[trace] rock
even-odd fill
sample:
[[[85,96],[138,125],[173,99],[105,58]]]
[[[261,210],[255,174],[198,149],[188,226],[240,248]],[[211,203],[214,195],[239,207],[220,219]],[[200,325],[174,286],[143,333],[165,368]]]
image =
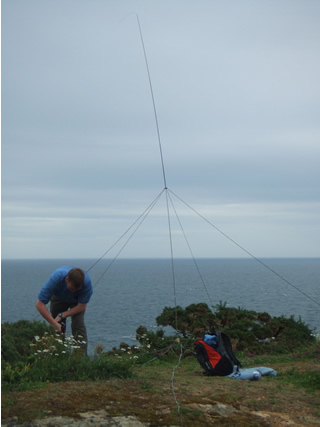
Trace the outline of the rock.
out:
[[[4,427],[2,426],[8,427],[12,427],[17,426],[18,419],[19,418],[15,416],[10,418],[9,417],[6,421],[5,419],[5,425],[2,421],[1,426]]]
[[[119,417],[114,417],[113,419],[118,423],[117,426],[126,427],[146,427],[150,425],[141,422],[134,416],[128,416],[124,417],[123,416]]]
[[[217,403],[215,404],[197,404],[189,405],[197,409],[199,409],[207,413],[212,414],[217,414],[221,416],[227,416],[234,412],[238,411],[233,407],[229,405],[226,405],[222,403]]]
[[[214,412],[222,416],[227,416],[232,413],[236,411],[236,410],[234,407],[220,403],[216,403],[213,407],[213,412]]]
[[[35,420],[29,423],[18,424],[18,418],[16,417],[6,420],[2,423],[2,427],[108,427],[146,427],[150,424],[141,423],[135,416],[125,416],[111,417],[104,409],[99,411],[95,411],[79,414],[80,419],[68,417],[57,416],[53,416]]]

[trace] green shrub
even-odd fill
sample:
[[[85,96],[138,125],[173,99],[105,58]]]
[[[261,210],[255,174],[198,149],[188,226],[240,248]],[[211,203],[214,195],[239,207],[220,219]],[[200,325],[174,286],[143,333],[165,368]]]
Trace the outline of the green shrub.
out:
[[[82,354],[76,354],[68,357],[60,358],[54,358],[52,357],[46,360],[42,358],[38,359],[32,366],[28,376],[31,382],[55,382],[72,381],[95,380],[101,380],[108,379],[111,377],[126,378],[132,376],[131,367],[129,363],[117,360],[111,360],[110,358],[102,357],[91,359]]]
[[[320,390],[320,372],[319,370],[303,372],[300,372],[293,368],[292,369],[279,375],[279,379],[282,381],[291,383],[296,386],[304,388],[311,392]]]
[[[35,321],[20,320],[14,323],[2,323],[1,328],[1,359],[10,363],[14,363],[20,361],[26,361],[33,352],[33,350],[30,346],[30,344],[34,339],[35,336],[43,336],[46,332],[52,334],[54,330],[51,325],[50,327],[43,322]]]
[[[64,339],[51,328],[40,322],[21,321],[11,324],[4,324],[2,340],[2,359],[1,372],[3,389],[22,388],[29,388],[33,385],[50,382],[106,379],[113,377],[125,378],[132,375],[132,364],[127,361],[115,360],[104,355],[88,358],[81,350],[78,342],[71,337],[67,337]]]
[[[192,350],[194,341],[197,337],[201,337],[206,333],[216,330],[220,330],[224,332],[230,337],[235,351],[241,351],[256,352],[260,354],[270,353],[281,354],[293,352],[302,347],[309,346],[316,341],[311,329],[300,319],[295,320],[293,316],[287,318],[283,316],[277,317],[271,317],[268,313],[238,308],[227,307],[227,303],[220,302],[213,313],[205,303],[190,305],[184,309],[180,307],[173,308],[165,307],[161,315],[156,318],[157,326],[162,327],[171,326],[175,331],[177,336],[181,337],[184,347]],[[161,342],[159,338],[159,333],[148,331],[143,325],[137,331],[137,339],[143,346],[145,343],[144,338],[148,338],[151,350],[160,350],[164,343],[172,342],[175,338],[161,336]]]
[[[23,364],[23,362],[19,362],[14,366],[13,366],[9,363],[5,361],[4,360],[1,364],[2,377],[2,385],[10,384],[11,385],[18,384],[22,382],[23,382],[28,375],[30,371],[30,365],[28,364]]]
[[[157,326],[171,326],[180,334],[184,337],[196,336],[197,333],[202,334],[204,329],[209,330],[215,329],[215,317],[207,305],[203,303],[192,304],[183,309],[179,306],[173,308],[165,307],[161,315],[156,318]]]

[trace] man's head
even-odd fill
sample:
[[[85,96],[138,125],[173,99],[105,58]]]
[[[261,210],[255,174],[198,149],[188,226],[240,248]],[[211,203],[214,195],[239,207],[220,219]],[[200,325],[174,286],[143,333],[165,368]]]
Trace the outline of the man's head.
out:
[[[84,272],[79,268],[74,268],[69,271],[69,272],[66,278],[67,287],[69,291],[74,292],[79,291],[82,287],[84,282],[85,276]]]

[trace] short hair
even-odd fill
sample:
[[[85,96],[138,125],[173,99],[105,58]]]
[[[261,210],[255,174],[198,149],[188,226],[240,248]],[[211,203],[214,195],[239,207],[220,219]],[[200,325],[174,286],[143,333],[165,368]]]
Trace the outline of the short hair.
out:
[[[82,288],[84,282],[85,276],[84,271],[79,268],[74,268],[70,270],[67,276],[68,280],[72,283],[75,289],[78,290]]]

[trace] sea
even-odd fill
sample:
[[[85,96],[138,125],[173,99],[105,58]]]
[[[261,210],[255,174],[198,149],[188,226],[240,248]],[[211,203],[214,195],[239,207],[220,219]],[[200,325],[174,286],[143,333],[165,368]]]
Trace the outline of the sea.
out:
[[[266,259],[241,258],[237,259],[119,259],[113,260],[103,259],[98,262],[90,259],[10,260],[1,260],[1,322],[15,322],[21,319],[31,320],[43,320],[34,306],[40,289],[55,269],[66,265],[79,267],[89,272],[94,292],[85,312],[89,344],[88,351],[92,355],[97,345],[102,345],[105,352],[124,342],[130,345],[138,344],[135,337],[137,327],[143,325],[154,332],[157,328],[156,317],[160,315],[165,307],[186,306],[195,303],[205,303],[213,307],[221,302],[230,307],[239,307],[256,311],[267,312],[273,316],[292,316],[303,321],[319,334],[320,326],[320,258]],[[71,333],[69,321],[66,333]]]

